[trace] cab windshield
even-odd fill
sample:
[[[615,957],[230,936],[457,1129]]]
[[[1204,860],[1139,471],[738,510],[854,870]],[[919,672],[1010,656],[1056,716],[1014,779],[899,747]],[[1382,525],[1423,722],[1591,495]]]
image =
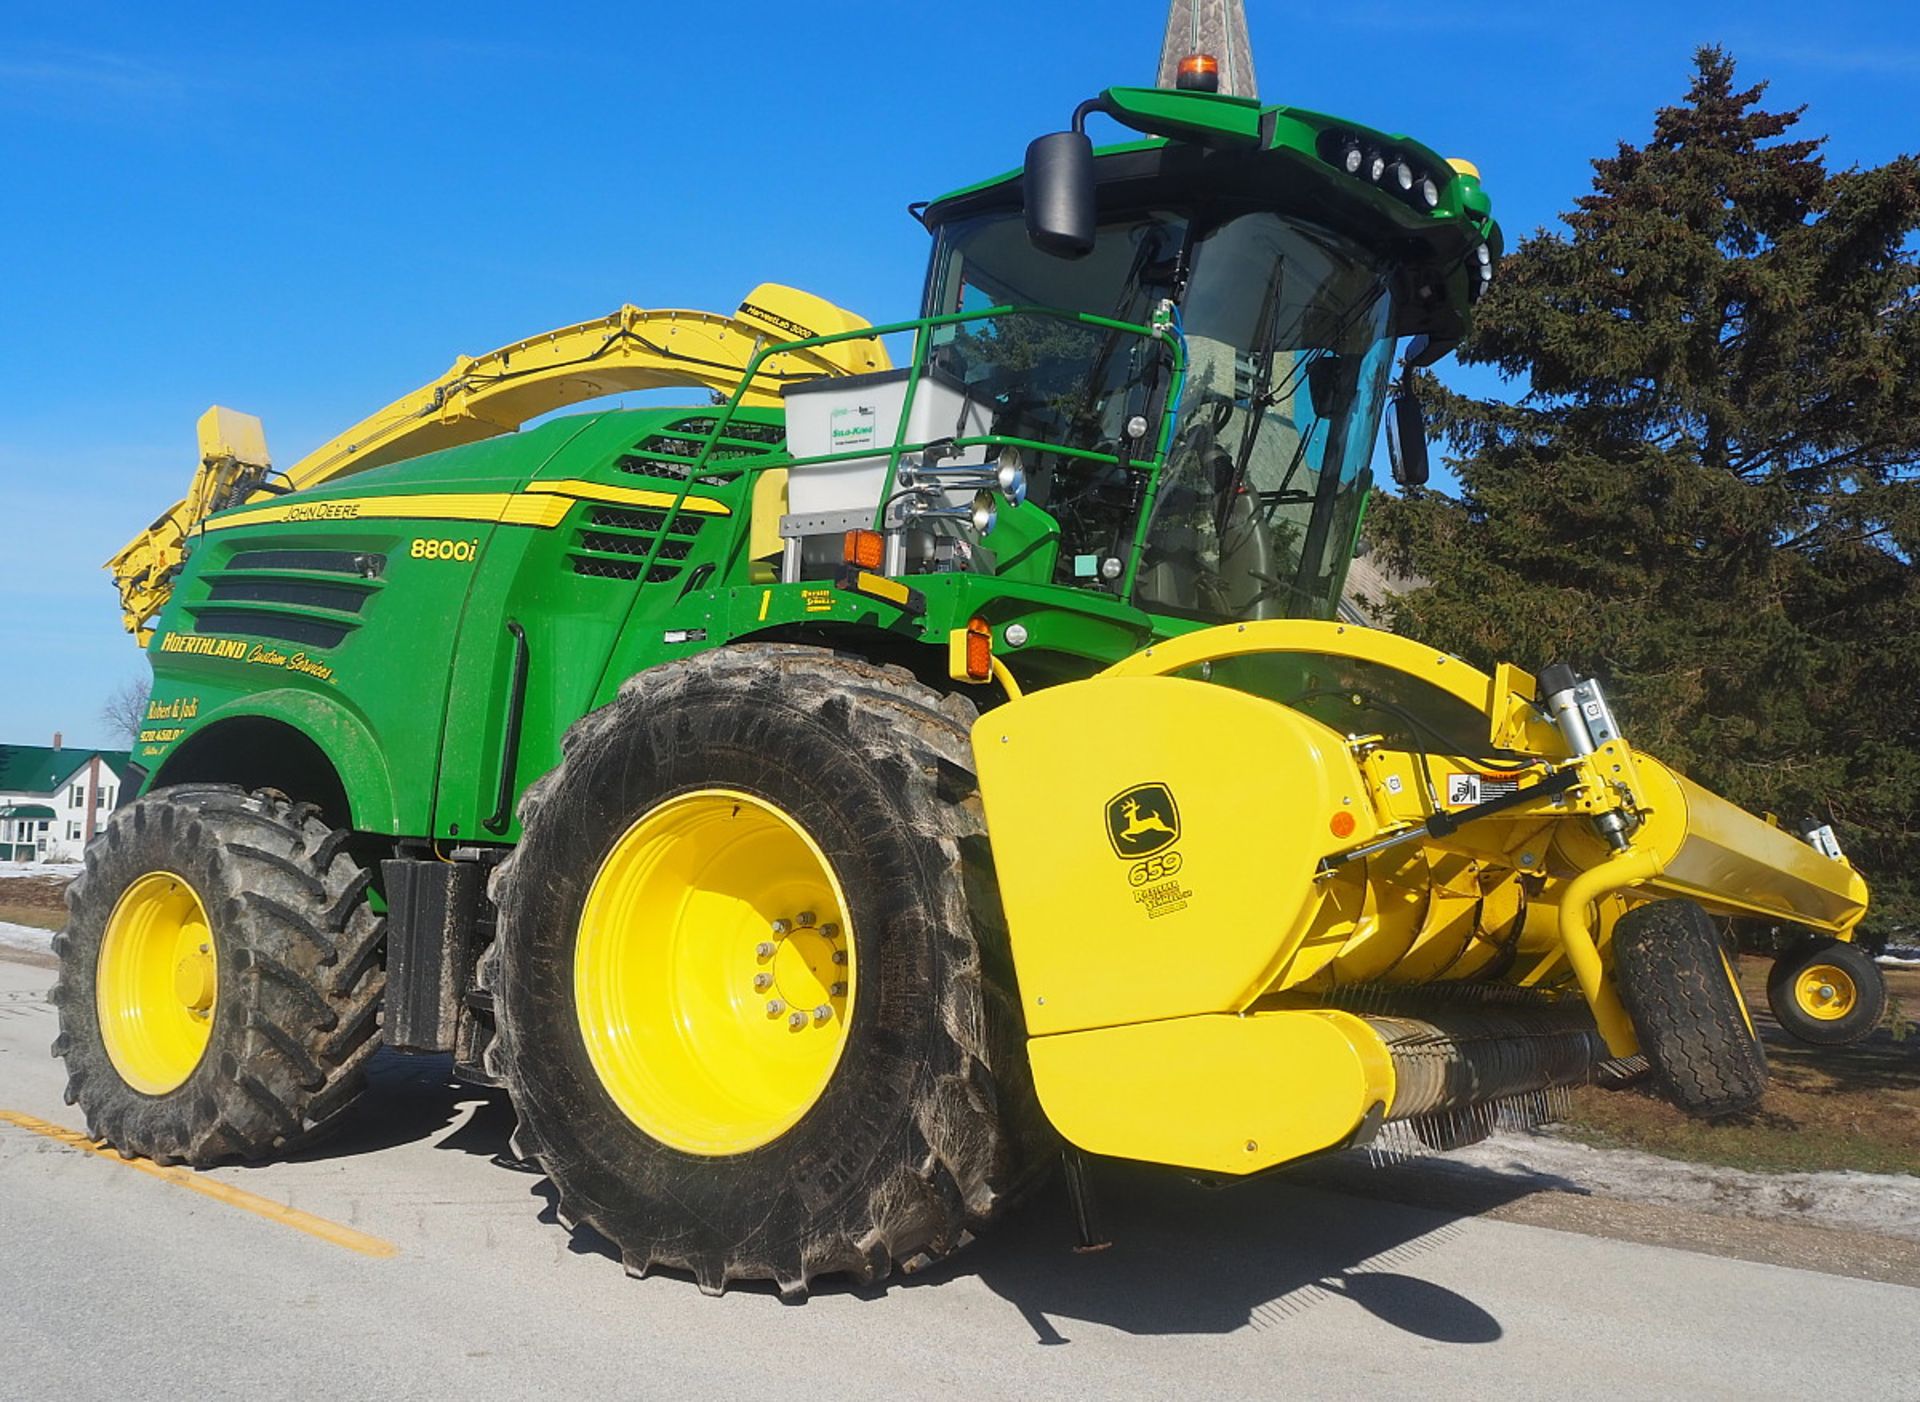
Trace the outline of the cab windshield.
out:
[[[1311,226],[1269,213],[1251,213],[1218,222],[1194,241],[1182,309],[1189,368],[1173,441],[1157,494],[1136,585],[1135,601],[1152,611],[1216,621],[1289,616],[1332,616],[1369,482],[1367,473],[1391,365],[1390,300],[1384,275],[1353,246]]]
[[[1391,361],[1390,302],[1385,275],[1357,246],[1313,226],[1267,212],[1202,217],[1166,209],[1105,219],[1090,254],[1070,261],[1034,249],[1018,211],[979,216],[942,226],[926,303],[929,316],[1027,304],[1145,324],[1164,301],[1179,307],[1188,364],[1170,447],[1155,493],[1131,458],[1150,458],[1159,439],[1172,370],[1158,341],[1069,320],[1018,312],[938,328],[931,339],[929,367],[965,383],[969,395],[993,405],[993,432],[1114,456],[1117,464],[1047,454],[1031,467],[1032,500],[1052,514],[1062,530],[1057,579],[1118,589],[1131,576],[1134,602],[1153,612],[1213,621],[1332,614],[1357,526]],[[1126,424],[1141,416],[1152,421],[1144,442],[1126,439]],[[1136,568],[1125,574],[1146,510],[1151,512]]]

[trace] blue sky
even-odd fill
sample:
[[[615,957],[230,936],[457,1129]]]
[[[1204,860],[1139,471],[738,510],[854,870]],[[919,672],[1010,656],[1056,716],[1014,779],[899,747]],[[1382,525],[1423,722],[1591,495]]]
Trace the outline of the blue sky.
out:
[[[1111,83],[1150,82],[1167,6],[1159,0],[813,4],[409,5],[29,4],[0,0],[0,429],[0,741],[105,742],[97,709],[113,686],[144,673],[99,563],[183,492],[193,466],[193,420],[214,401],[259,414],[283,464],[467,354],[632,303],[728,310],[759,280],[789,281],[881,320],[912,314],[926,243],[903,206],[1016,164],[1027,138],[1060,125],[1078,100]],[[1910,4],[1618,3],[1605,8],[1528,4],[1306,6],[1247,0],[1262,98],[1351,116],[1477,161],[1510,239],[1554,218],[1589,183],[1589,158],[1646,135],[1653,108],[1682,94],[1694,45],[1725,43],[1781,107],[1804,103],[1835,164],[1874,163],[1919,146],[1920,11]]]

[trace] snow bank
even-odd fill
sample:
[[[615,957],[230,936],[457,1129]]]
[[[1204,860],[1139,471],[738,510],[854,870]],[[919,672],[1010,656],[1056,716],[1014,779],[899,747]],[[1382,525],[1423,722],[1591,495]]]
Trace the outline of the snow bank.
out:
[[[0,878],[13,877],[53,877],[70,878],[77,877],[84,868],[84,864],[79,862],[32,863],[9,862],[0,862]]]
[[[50,953],[51,941],[55,932],[35,927],[0,921],[0,948],[20,949],[43,954]]]
[[[1483,1142],[1424,1163],[1457,1164],[1537,1183],[1542,1177],[1567,1190],[1743,1217],[1792,1221],[1920,1241],[1920,1177],[1843,1171],[1800,1173],[1760,1173],[1668,1159],[1636,1151],[1599,1149],[1559,1136],[1549,1129],[1525,1134],[1497,1133]]]

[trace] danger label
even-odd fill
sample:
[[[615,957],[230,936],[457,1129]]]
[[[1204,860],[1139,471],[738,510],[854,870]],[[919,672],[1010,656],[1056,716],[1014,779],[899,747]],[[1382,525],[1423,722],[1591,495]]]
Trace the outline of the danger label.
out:
[[[1448,807],[1468,807],[1513,793],[1517,790],[1517,779],[1511,777],[1473,773],[1452,773],[1447,776],[1445,801]]]

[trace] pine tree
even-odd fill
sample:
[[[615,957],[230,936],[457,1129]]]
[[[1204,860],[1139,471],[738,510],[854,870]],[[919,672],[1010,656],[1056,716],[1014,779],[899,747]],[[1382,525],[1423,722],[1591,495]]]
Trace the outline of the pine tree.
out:
[[[1803,112],[1763,110],[1764,84],[1738,89],[1730,55],[1704,48],[1685,101],[1657,112],[1651,140],[1594,162],[1594,186],[1556,230],[1537,230],[1503,263],[1462,359],[1494,366],[1526,391],[1517,403],[1472,399],[1425,383],[1435,429],[1449,442],[1461,497],[1424,494],[1377,503],[1372,530],[1391,565],[1433,582],[1395,601],[1393,626],[1479,663],[1567,661],[1607,682],[1630,739],[1737,802],[1794,823],[1831,821],[1874,892],[1873,927],[1920,928],[1920,420],[1920,160],[1903,156],[1877,168],[1828,171],[1818,141],[1795,133]]]

